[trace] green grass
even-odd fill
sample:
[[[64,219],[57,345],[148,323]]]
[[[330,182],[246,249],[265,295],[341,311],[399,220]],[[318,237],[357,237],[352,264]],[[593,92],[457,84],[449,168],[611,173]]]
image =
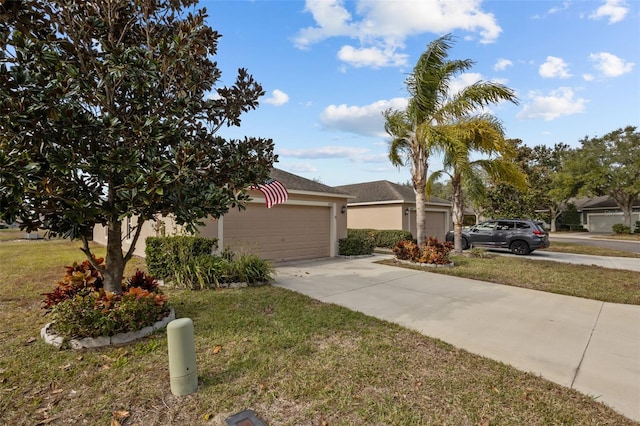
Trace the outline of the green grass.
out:
[[[465,256],[450,256],[456,267],[450,268],[436,268],[422,267],[396,261],[392,259],[377,262],[384,264],[467,278],[531,289],[615,303],[640,305],[640,272],[612,269],[594,266],[571,264],[495,255],[490,253],[487,258],[477,258]]]
[[[573,243],[557,241],[553,241],[550,247],[544,250],[547,251],[569,253],[602,256],[636,258],[640,258],[640,254],[624,251],[601,247],[586,245],[582,245],[578,243]]]
[[[62,266],[82,258],[77,243],[55,240],[0,242],[0,408],[0,424],[107,424],[125,411],[129,417],[119,420],[125,425],[223,425],[225,417],[251,407],[269,425],[356,425],[419,425],[423,424],[476,425],[629,425],[636,424],[588,396],[389,323],[275,287],[201,292],[166,290],[178,316],[194,319],[199,385],[197,393],[179,398],[171,395],[165,332],[159,332],[129,345],[79,351],[59,350],[44,343],[38,336],[40,327],[47,321],[39,308],[42,296],[64,272]]]

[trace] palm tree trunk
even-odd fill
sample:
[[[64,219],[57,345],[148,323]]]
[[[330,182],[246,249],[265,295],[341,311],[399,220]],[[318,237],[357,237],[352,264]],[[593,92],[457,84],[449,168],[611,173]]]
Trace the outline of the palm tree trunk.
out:
[[[452,179],[452,217],[454,228],[454,252],[461,255],[463,250],[462,245],[462,228],[464,216],[464,203],[461,180],[459,176],[454,176]]]

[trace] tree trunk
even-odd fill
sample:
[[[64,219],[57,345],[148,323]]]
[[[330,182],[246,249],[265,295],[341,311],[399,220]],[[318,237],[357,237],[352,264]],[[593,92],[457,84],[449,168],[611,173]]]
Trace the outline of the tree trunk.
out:
[[[415,195],[416,207],[416,235],[414,236],[419,245],[426,242],[427,237],[426,234],[425,194],[428,164],[427,163],[428,154],[424,150],[417,139],[413,140],[412,155],[412,182]]]
[[[121,245],[122,237],[122,222],[117,220],[113,220],[108,223],[107,230],[107,252],[105,261],[104,286],[104,290],[118,294],[122,294],[122,283],[124,272],[125,263]]]
[[[552,232],[556,232],[557,229],[556,224],[556,219],[557,217],[556,210],[555,206],[550,206],[550,231]]]
[[[461,255],[463,251],[462,242],[462,228],[464,216],[464,204],[461,181],[458,179],[453,178],[452,181],[452,217],[454,228],[454,252]]]
[[[419,245],[420,244],[425,243],[427,238],[426,233],[426,217],[424,205],[425,205],[425,197],[424,186],[421,192],[418,188],[414,188],[416,201],[416,235],[415,237]]]

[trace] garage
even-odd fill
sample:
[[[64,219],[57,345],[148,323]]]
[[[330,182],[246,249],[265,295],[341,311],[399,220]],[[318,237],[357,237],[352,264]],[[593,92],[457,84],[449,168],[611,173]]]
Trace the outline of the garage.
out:
[[[620,212],[614,212],[610,213],[587,213],[587,225],[590,232],[612,232],[613,225],[618,224],[624,224],[624,215]],[[631,223],[633,227],[636,221],[640,220],[640,212],[632,212],[631,217]]]
[[[228,214],[224,218],[224,246],[231,248],[236,252],[249,251],[272,261],[309,259],[331,256],[331,227],[332,219],[330,206],[290,205],[278,205],[271,208],[261,205],[252,203],[245,211]]]

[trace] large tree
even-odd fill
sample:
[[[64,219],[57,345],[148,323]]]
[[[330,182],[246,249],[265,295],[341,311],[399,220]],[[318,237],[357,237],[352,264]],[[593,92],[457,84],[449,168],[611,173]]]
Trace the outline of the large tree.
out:
[[[245,187],[267,178],[275,158],[272,140],[257,138],[226,140],[215,135],[222,126],[240,126],[240,114],[256,108],[264,89],[242,68],[232,86],[215,87],[222,74],[213,60],[220,35],[206,24],[206,11],[191,0],[27,0],[0,4],[0,218],[19,223],[22,230],[46,229],[53,235],[82,239],[82,251],[103,274],[107,291],[120,292],[124,266],[132,256],[143,222],[171,212],[178,223],[193,230],[200,219],[212,214],[216,218],[248,199]],[[96,223],[107,227],[108,242],[105,269],[94,261],[89,241]],[[125,253],[121,243],[124,219],[137,216],[131,248]]]
[[[563,183],[569,188],[578,187],[578,195],[593,196],[610,196],[622,211],[624,215],[624,225],[633,229],[631,222],[631,216],[632,206],[639,201],[640,193],[640,133],[634,125],[612,131],[601,137],[590,138],[586,137],[580,141],[581,147],[567,160],[564,171],[566,179]]]
[[[404,82],[410,96],[407,108],[403,110],[388,110],[384,112],[385,120],[385,130],[390,136],[389,156],[391,163],[397,166],[411,166],[412,184],[416,199],[417,241],[422,242],[426,240],[425,190],[430,156],[438,146],[442,146],[447,143],[446,133],[441,128],[490,104],[505,101],[516,102],[515,92],[505,86],[494,82],[479,81],[455,93],[451,93],[450,87],[454,78],[471,68],[475,62],[471,60],[449,60],[448,55],[453,43],[453,37],[449,33],[430,43],[420,57],[412,72]]]
[[[542,203],[541,207],[546,207],[549,212],[550,227],[552,232],[556,232],[556,220],[570,204],[569,199],[577,194],[577,187],[568,183],[567,176],[562,170],[564,162],[571,155],[572,149],[566,144],[562,143],[558,143],[552,148],[542,145],[535,146],[533,149],[536,173],[531,175],[532,180],[531,185],[542,193],[541,199]]]
[[[474,199],[482,198],[485,191],[485,177],[507,181],[519,189],[527,189],[527,178],[512,160],[516,153],[513,145],[505,141],[503,126],[497,118],[489,114],[482,114],[462,119],[448,126],[443,126],[442,130],[447,132],[447,143],[442,147],[443,157],[443,169],[432,173],[427,181],[426,192],[430,195],[432,185],[444,174],[449,175],[452,188],[452,216],[454,227],[454,248],[457,253],[462,253],[462,231],[465,203],[465,191]]]

